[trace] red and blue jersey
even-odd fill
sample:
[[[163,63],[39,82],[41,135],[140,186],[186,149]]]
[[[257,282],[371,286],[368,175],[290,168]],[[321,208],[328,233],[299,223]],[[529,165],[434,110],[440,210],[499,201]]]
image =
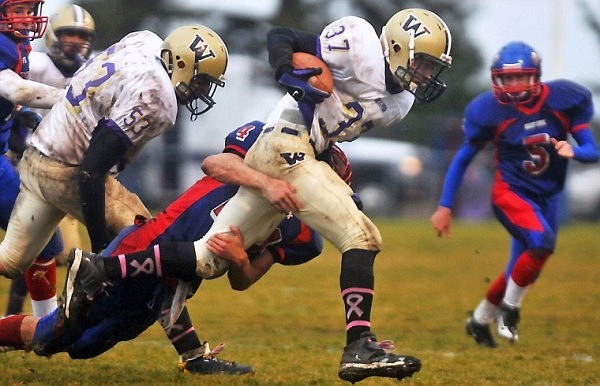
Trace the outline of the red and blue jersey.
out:
[[[24,40],[16,42],[6,34],[0,33],[0,71],[10,69],[25,79],[29,71],[29,60],[28,56],[31,49],[29,40]],[[0,154],[6,153],[8,149],[8,139],[10,135],[10,130],[12,123],[11,116],[15,106],[11,101],[0,97]]]
[[[466,108],[464,119],[465,142],[455,157],[449,169],[440,205],[451,207],[457,190],[466,168],[477,152],[491,141],[495,147],[494,163],[496,167],[495,184],[509,187],[513,190],[535,195],[550,196],[563,190],[567,170],[568,160],[558,155],[549,139],[566,140],[570,134],[579,146],[574,147],[575,159],[584,162],[595,162],[598,158],[598,152],[589,128],[589,122],[593,115],[593,105],[590,91],[577,83],[565,80],[559,80],[542,84],[543,92],[535,104],[528,106],[499,103],[492,92],[484,93],[475,98]]]

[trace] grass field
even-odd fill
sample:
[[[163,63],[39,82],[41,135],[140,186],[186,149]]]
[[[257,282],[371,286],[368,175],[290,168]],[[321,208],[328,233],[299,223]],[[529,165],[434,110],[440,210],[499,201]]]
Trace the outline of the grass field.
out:
[[[378,378],[363,380],[359,385],[600,385],[600,268],[600,244],[598,224],[576,224],[562,226],[556,253],[549,261],[541,278],[525,299],[520,327],[521,342],[514,345],[502,342],[498,349],[492,350],[476,346],[463,330],[467,314],[481,299],[490,280],[502,270],[507,257],[508,237],[497,223],[455,224],[452,238],[443,240],[437,238],[426,220],[377,220],[384,238],[384,250],[376,260],[376,295],[372,318],[373,329],[380,339],[394,339],[398,352],[418,356],[423,362],[422,370],[411,379],[400,381]],[[324,254],[313,262],[299,267],[276,266],[265,278],[243,293],[231,291],[225,279],[205,282],[189,304],[200,337],[214,345],[224,341],[228,347],[220,356],[255,366],[256,375],[240,377],[217,376],[187,377],[176,372],[177,355],[156,325],[137,338],[91,360],[70,360],[66,354],[58,354],[49,359],[38,357],[31,353],[13,352],[1,355],[1,384],[54,385],[105,384],[258,385],[347,385],[337,378],[337,369],[345,339],[343,311],[338,289],[339,255],[328,245]],[[0,308],[5,309],[8,281],[0,278]],[[63,267],[59,273],[60,289],[64,275]]]

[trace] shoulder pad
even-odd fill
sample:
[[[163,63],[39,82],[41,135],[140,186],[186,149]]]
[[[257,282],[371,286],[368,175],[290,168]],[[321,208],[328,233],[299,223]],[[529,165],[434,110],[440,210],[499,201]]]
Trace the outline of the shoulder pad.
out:
[[[545,83],[549,90],[547,104],[554,109],[563,111],[576,107],[580,109],[585,106],[592,104],[592,95],[589,89],[575,82],[568,80],[562,79]]]

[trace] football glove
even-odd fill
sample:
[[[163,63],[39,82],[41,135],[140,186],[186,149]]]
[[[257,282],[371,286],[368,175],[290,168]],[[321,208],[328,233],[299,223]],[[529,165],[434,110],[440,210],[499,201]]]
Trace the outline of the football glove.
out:
[[[278,83],[285,88],[290,95],[297,101],[310,102],[308,103],[316,104],[321,103],[325,98],[329,97],[329,93],[320,90],[310,85],[308,79],[313,76],[321,74],[322,70],[321,68],[315,68],[295,69],[291,68],[283,72],[282,72],[278,80]]]
[[[21,107],[15,115],[14,124],[21,127],[26,127],[32,130],[32,132],[35,131],[42,120],[42,116],[39,114],[26,107]]]

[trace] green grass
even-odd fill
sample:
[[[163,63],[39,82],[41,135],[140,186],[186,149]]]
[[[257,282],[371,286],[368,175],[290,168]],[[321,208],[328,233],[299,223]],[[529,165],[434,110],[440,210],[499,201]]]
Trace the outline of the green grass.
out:
[[[401,381],[373,378],[362,381],[359,385],[592,385],[600,383],[600,338],[597,331],[600,326],[600,243],[597,224],[571,224],[561,228],[556,254],[550,259],[540,280],[528,293],[522,309],[521,341],[514,345],[502,342],[500,348],[493,350],[479,347],[463,332],[467,312],[475,307],[484,294],[488,284],[503,268],[507,258],[508,236],[498,223],[456,223],[451,239],[438,239],[426,220],[377,220],[384,238],[384,249],[376,261],[376,296],[372,316],[373,329],[380,339],[394,339],[398,352],[418,356],[423,362],[422,370],[412,378]],[[70,360],[66,354],[58,354],[49,359],[38,357],[31,353],[13,352],[1,355],[1,384],[74,385],[84,384],[281,385],[347,385],[337,378],[337,369],[345,339],[343,311],[338,288],[340,256],[332,247],[327,246],[324,254],[314,262],[298,267],[276,266],[265,278],[245,292],[232,292],[224,278],[205,282],[189,304],[200,337],[214,345],[224,341],[228,347],[220,356],[255,366],[256,375],[240,377],[216,376],[194,377],[183,376],[176,371],[177,355],[156,325],[135,340],[122,343],[112,350],[92,360]],[[5,308],[8,280],[0,280],[0,307]],[[64,272],[59,271],[61,286]]]

